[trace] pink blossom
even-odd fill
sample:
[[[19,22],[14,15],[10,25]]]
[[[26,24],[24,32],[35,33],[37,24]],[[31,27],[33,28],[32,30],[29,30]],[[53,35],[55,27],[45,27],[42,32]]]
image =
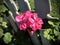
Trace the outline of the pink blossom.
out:
[[[38,18],[37,13],[33,13],[32,18],[35,20]]]
[[[16,17],[16,21],[20,23],[20,27],[19,25],[20,30],[25,30],[29,28],[30,29],[31,27],[32,31],[36,31],[37,29],[41,29],[42,27],[43,22],[42,19],[37,16],[37,13],[32,13],[31,11],[27,11],[22,14],[18,14]]]

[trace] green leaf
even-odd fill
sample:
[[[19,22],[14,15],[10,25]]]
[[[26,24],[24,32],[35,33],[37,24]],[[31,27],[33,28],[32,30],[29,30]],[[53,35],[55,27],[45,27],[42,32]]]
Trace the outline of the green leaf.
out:
[[[58,40],[60,40],[60,34],[58,37]]]
[[[35,10],[34,4],[34,0],[28,0],[30,4],[32,12],[33,11],[35,11],[34,8]]]
[[[3,38],[4,42],[6,43],[10,43],[12,39],[12,35],[8,32],[6,33],[5,34]]]
[[[52,21],[48,21],[48,23],[54,27],[55,26],[53,22]]]
[[[7,22],[2,22],[2,26],[6,28],[7,28]]]
[[[49,39],[49,36],[48,36],[51,31],[50,27],[48,30],[47,28],[44,32],[44,37]]]
[[[59,34],[59,32],[55,30],[54,31],[55,36],[58,36]]]
[[[51,35],[49,34],[53,34],[52,31],[52,29],[48,28],[50,29],[46,29],[44,32],[44,37],[48,39],[48,40],[52,40],[51,39],[55,41],[54,36],[55,35]]]
[[[44,34],[44,37],[47,38],[48,34]]]
[[[51,40],[51,36],[49,34],[47,37],[48,40]]]
[[[0,18],[0,22],[3,22],[3,18],[1,16]]]
[[[57,6],[60,5],[56,3],[60,3],[60,2],[57,2],[57,0],[51,0],[51,4],[52,8],[51,16],[58,17],[60,17],[59,11],[59,7]]]
[[[0,13],[2,12],[6,12],[4,11],[8,10],[4,5],[0,5]]]
[[[0,27],[0,39],[3,35],[3,31]]]

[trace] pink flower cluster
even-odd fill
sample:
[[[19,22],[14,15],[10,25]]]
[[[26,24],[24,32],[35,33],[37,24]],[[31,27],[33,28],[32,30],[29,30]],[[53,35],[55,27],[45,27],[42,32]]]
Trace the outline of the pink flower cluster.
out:
[[[37,16],[37,13],[32,13],[31,11],[27,11],[24,13],[18,14],[16,17],[16,21],[19,22],[20,25],[19,26],[20,30],[25,30],[29,28],[30,29],[31,27],[32,31],[36,31],[37,29],[41,29],[42,27],[43,22],[42,19]]]

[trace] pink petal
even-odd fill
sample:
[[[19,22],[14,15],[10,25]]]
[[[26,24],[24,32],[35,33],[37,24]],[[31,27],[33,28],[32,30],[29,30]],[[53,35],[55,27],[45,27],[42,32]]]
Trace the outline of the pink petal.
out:
[[[36,20],[38,16],[37,17],[37,13],[33,13],[32,17],[35,21]]]
[[[26,17],[28,16],[24,16],[23,19],[24,22],[26,22],[28,18]]]
[[[29,26],[31,27],[33,31],[36,31],[37,29],[36,25],[35,24],[35,23]]]
[[[38,25],[37,23],[36,27],[37,25],[37,29],[42,29],[42,24]]]
[[[27,26],[24,22],[22,25],[21,23],[19,28],[21,29],[19,30],[26,30]]]
[[[34,19],[30,18],[28,19],[30,23],[34,23]]]
[[[23,15],[17,15],[15,19],[16,19],[17,23],[18,22],[22,21]]]
[[[38,24],[43,24],[43,22],[41,18],[37,18],[37,20],[36,20]]]
[[[25,16],[30,17],[31,15],[31,10],[30,12],[29,10],[25,12]]]

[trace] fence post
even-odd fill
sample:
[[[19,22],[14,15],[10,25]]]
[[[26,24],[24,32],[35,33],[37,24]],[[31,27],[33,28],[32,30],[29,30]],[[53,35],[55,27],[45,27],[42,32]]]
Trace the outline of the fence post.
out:
[[[38,12],[39,17],[43,18],[41,19],[46,19],[47,18],[47,14],[51,13],[50,12],[50,8],[49,1],[47,0],[37,0],[39,1],[35,0],[34,1],[35,7],[37,14]]]

